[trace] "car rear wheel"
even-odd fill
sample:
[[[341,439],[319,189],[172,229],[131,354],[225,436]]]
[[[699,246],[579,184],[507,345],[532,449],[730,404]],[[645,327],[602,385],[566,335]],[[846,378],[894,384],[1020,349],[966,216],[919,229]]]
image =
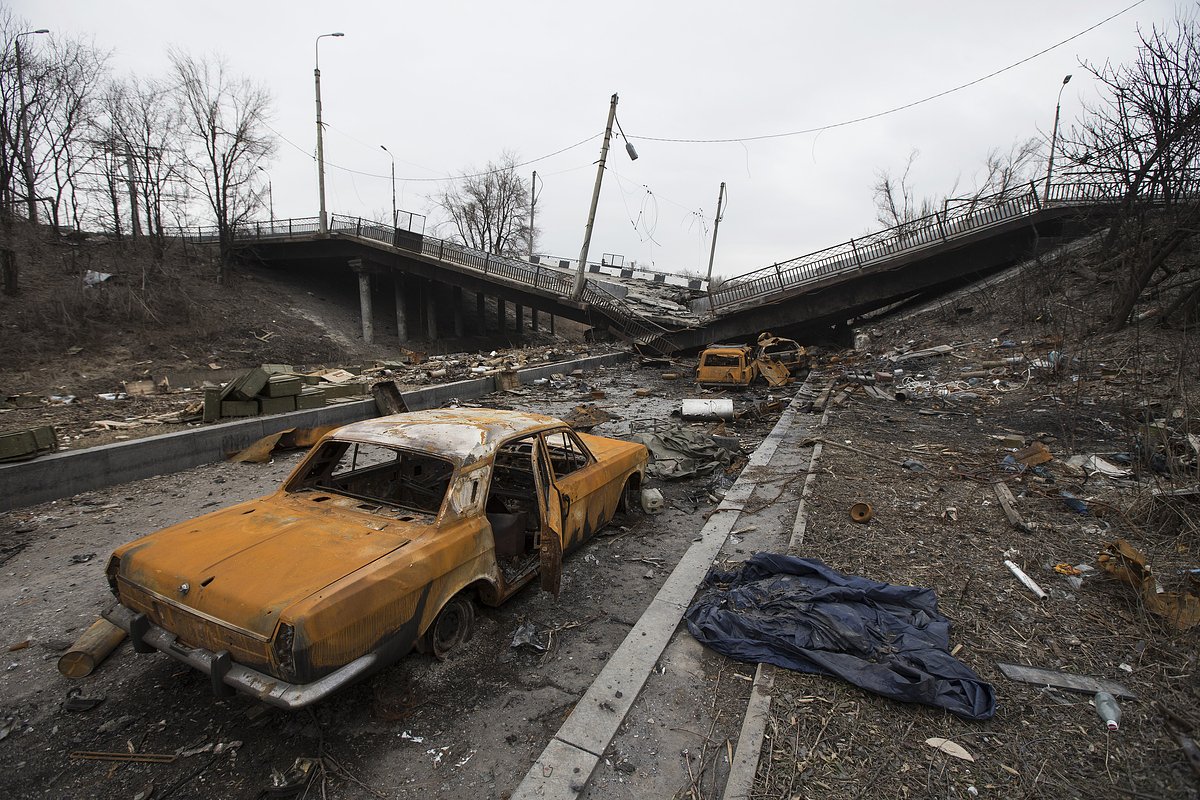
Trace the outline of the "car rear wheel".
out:
[[[474,607],[470,598],[462,595],[457,595],[446,603],[425,635],[425,650],[440,660],[444,660],[455,647],[469,641],[473,633],[474,619]]]

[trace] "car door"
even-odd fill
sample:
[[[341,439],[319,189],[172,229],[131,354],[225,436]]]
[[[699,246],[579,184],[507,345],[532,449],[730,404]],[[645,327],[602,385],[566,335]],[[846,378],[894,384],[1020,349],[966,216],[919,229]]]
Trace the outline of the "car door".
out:
[[[555,483],[551,466],[543,445],[539,444],[533,448],[532,458],[542,522],[539,540],[539,576],[542,589],[558,596],[561,582],[564,536],[564,515],[561,496]]]
[[[601,467],[572,430],[562,428],[546,432],[542,436],[555,486],[559,497],[562,516],[563,548],[568,551],[578,546],[606,521],[601,493],[604,483]]]

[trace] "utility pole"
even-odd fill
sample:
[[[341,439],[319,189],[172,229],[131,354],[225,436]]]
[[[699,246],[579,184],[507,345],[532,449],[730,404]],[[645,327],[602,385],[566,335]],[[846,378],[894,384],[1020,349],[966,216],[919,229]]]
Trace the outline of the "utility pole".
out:
[[[321,92],[319,61],[319,42],[321,38],[332,37],[339,38],[345,36],[341,31],[319,35],[315,40],[314,47],[314,66],[317,142],[318,186],[319,184],[319,234],[328,234],[328,224],[325,195],[325,186]]]
[[[530,215],[528,235],[528,246],[530,261],[534,254],[534,226],[536,202],[536,184],[538,177],[537,171],[535,169],[532,174],[530,193]]]
[[[585,272],[590,243],[604,172],[607,154],[609,148],[618,100],[618,94],[614,93],[611,99],[593,193],[590,206],[583,244],[580,252],[577,275],[571,296],[572,300],[579,300],[583,293],[586,282]]]
[[[719,225],[721,220],[723,200],[726,186],[725,182],[721,182],[712,238],[707,274],[706,282],[709,287],[710,294],[711,290],[712,273],[715,255],[715,250]]]

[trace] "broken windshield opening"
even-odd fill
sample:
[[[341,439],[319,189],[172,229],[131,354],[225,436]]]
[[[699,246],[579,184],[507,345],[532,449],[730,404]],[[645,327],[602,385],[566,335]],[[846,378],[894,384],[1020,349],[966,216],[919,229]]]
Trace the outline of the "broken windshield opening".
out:
[[[451,462],[431,455],[374,444],[331,440],[326,442],[309,458],[306,468],[288,488],[291,492],[321,490],[371,502],[406,508],[430,514],[438,514],[455,468]]]

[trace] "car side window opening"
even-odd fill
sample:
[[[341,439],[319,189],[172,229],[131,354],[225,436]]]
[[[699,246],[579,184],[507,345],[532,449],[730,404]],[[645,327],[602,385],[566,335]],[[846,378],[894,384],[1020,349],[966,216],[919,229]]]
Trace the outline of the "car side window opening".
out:
[[[374,444],[331,440],[324,443],[310,459],[309,466],[290,487],[288,491],[321,490],[371,502],[433,514],[438,513],[446,495],[454,468],[452,463],[436,456]]]
[[[544,439],[553,471],[556,478],[562,478],[586,466],[589,461],[588,455],[581,445],[569,431],[561,430],[544,434]]]
[[[728,355],[711,353],[705,356],[704,366],[714,366],[718,367],[725,366],[730,366],[735,367],[742,366],[741,357],[737,355]]]

